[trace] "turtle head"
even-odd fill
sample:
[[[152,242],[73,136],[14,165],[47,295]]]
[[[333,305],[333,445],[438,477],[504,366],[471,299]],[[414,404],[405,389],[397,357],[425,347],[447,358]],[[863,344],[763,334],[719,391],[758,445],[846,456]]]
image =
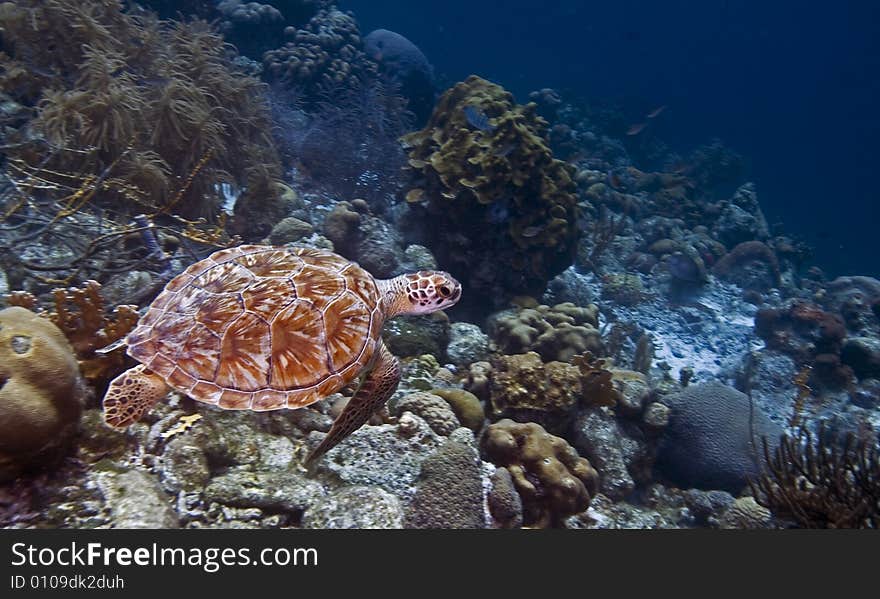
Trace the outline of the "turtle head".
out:
[[[442,271],[420,271],[416,273],[405,274],[388,281],[385,295],[386,319],[399,314],[426,314],[445,309],[457,303],[461,296],[461,285],[457,280],[447,273]]]

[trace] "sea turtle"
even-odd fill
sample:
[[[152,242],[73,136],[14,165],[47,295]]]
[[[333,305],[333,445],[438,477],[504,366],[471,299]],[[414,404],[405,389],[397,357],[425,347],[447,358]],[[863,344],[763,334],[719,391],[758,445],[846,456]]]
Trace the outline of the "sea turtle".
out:
[[[319,249],[245,245],[215,252],[170,280],[125,340],[128,354],[141,363],[112,380],[103,400],[105,423],[115,428],[125,428],[139,419],[156,402],[166,396],[169,386],[194,399],[226,409],[263,411],[307,406],[336,391],[363,375],[361,384],[320,445],[309,455],[308,462],[315,460],[361,426],[394,393],[400,378],[399,363],[383,343],[380,334],[384,321],[401,314],[423,314],[445,309],[459,301],[461,285],[445,271],[422,271],[379,281],[358,265],[334,253]]]

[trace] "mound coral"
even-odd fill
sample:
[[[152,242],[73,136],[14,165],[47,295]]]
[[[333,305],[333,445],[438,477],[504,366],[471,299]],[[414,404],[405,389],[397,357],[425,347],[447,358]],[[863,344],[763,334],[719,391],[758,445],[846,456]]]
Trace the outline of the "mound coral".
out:
[[[402,138],[409,149],[409,166],[413,174],[413,188],[406,195],[418,221],[431,224],[423,233],[428,239],[423,243],[434,251],[440,265],[461,274],[462,284],[473,292],[462,295],[484,304],[491,297],[497,306],[516,293],[540,294],[549,280],[572,263],[578,235],[576,193],[571,167],[553,157],[545,138],[547,123],[536,114],[536,104],[515,105],[512,95],[496,84],[472,76],[443,93],[426,127]]]
[[[50,143],[48,150],[26,143],[16,157],[29,165],[42,164],[57,171],[86,174],[102,185],[93,200],[123,212],[173,213],[189,218],[217,219],[222,195],[217,183],[226,182],[246,191],[259,186],[256,178],[271,179],[281,172],[271,139],[268,112],[259,81],[233,68],[222,38],[203,22],[164,24],[148,16],[128,15],[119,0],[26,0],[0,5],[0,26],[3,30],[3,48],[9,55],[0,82],[20,102],[35,107],[37,114],[20,134],[24,138],[41,137]],[[273,218],[273,194],[257,198],[267,218]],[[58,146],[73,151],[57,152]]]
[[[494,363],[490,383],[490,400],[494,415],[541,423],[545,427],[555,432],[564,432],[581,397],[581,373],[577,366],[557,361],[543,363],[540,356],[534,352],[524,354],[500,356]]]
[[[823,310],[819,306],[803,300],[795,300],[786,309],[761,309],[755,315],[755,333],[763,339],[768,347],[786,354],[793,358],[798,366],[812,365],[811,384],[836,388],[848,387],[853,378],[852,369],[841,361],[841,354],[847,333],[845,325],[840,316]]]
[[[11,307],[0,311],[0,482],[14,478],[28,469],[51,466],[65,455],[77,430],[84,399],[84,391],[76,359],[70,346],[61,331],[49,321],[21,307]]]
[[[81,288],[57,288],[53,291],[54,309],[47,313],[40,313],[63,332],[73,349],[84,377],[98,389],[104,388],[107,382],[125,369],[125,355],[121,348],[108,353],[99,354],[97,351],[125,337],[135,326],[139,317],[136,305],[118,305],[109,313],[99,283],[89,280]],[[9,296],[9,305],[33,310],[37,303],[36,298],[27,292],[15,292]]]
[[[718,276],[737,283],[744,287],[762,290],[779,285],[781,281],[781,274],[778,260],[773,250],[761,241],[747,241],[737,245],[714,265],[713,272]],[[767,272],[766,277],[756,277],[750,273],[742,272],[745,267],[754,263],[762,264]],[[766,282],[760,279],[767,279]]]
[[[559,361],[566,362],[588,350],[597,355],[605,353],[598,328],[598,307],[593,304],[583,307],[566,302],[552,306],[540,305],[530,308],[520,308],[502,312],[492,317],[489,327],[493,338],[502,353],[512,354],[536,351],[546,361]]]
[[[407,508],[405,528],[483,528],[485,518],[483,512],[481,471],[479,457],[472,435],[466,429],[459,429],[422,463],[415,494]]]
[[[764,449],[767,467],[752,484],[752,490],[758,503],[768,508],[776,515],[793,521],[803,528],[880,528],[880,455],[874,439],[858,439],[851,434],[840,440],[826,438],[822,426],[815,437],[803,426],[795,436],[784,436],[776,449],[772,450],[765,444]]]
[[[376,67],[366,59],[358,26],[353,16],[333,7],[319,9],[302,27],[288,26],[283,32],[288,41],[280,48],[266,52],[262,58],[267,78],[298,89],[304,100],[311,101],[319,98],[323,92],[334,87],[355,86],[359,77]]]
[[[758,406],[752,405],[748,396],[717,381],[687,387],[678,393],[665,396],[660,399],[670,410],[669,422],[660,444],[657,464],[663,474],[684,488],[716,489],[739,493],[746,485],[748,479],[758,476],[761,467],[760,440],[765,437],[774,449],[781,432],[779,425],[770,420]]]
[[[525,526],[537,527],[558,526],[565,517],[579,513],[587,509],[591,499],[597,492],[599,475],[585,458],[580,457],[574,449],[563,439],[547,433],[540,425],[533,423],[521,424],[505,419],[489,426],[482,442],[482,448],[490,460],[497,465],[507,468],[522,499]]]

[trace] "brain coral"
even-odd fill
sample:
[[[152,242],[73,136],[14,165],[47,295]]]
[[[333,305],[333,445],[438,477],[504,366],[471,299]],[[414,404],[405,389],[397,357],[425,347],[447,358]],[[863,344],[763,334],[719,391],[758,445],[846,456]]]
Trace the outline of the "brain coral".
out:
[[[430,225],[424,233],[440,264],[460,275],[465,286],[476,293],[464,293],[484,305],[490,297],[496,306],[515,293],[540,294],[548,281],[572,263],[578,233],[576,195],[571,166],[553,158],[545,137],[547,123],[536,114],[536,104],[515,105],[512,95],[497,85],[473,75],[443,93],[426,127],[403,138],[409,150],[409,165],[413,172],[414,187],[406,196],[414,210]]]
[[[525,526],[544,527],[558,524],[565,517],[582,512],[588,508],[591,498],[598,490],[598,474],[586,459],[581,457],[565,440],[547,433],[540,425],[533,423],[515,423],[507,418],[487,427],[487,432],[482,441],[483,448],[490,460],[497,465],[506,467],[512,476],[514,484],[522,499]]]
[[[50,466],[64,455],[77,429],[82,407],[84,388],[81,382],[77,361],[63,333],[48,320],[20,307],[11,307],[0,311],[0,482],[14,478],[26,470],[35,467]]]
[[[663,474],[681,487],[724,490],[737,495],[749,479],[759,476],[761,461],[761,440],[765,436],[772,451],[777,445],[782,430],[757,407],[751,404],[747,395],[717,381],[689,386],[679,393],[666,396],[660,400],[670,408],[669,424],[660,443],[657,464]]]
[[[500,356],[494,363],[490,384],[490,399],[494,415],[537,422],[556,433],[566,429],[573,416],[572,412],[577,407],[581,394],[581,372],[576,366],[558,361],[543,363],[539,355],[534,352],[523,354]]]

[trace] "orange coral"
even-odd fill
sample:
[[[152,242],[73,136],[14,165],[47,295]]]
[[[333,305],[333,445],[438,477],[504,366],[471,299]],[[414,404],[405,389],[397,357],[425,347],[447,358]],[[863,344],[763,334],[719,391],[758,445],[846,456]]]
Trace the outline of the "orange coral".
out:
[[[106,312],[104,297],[100,294],[101,285],[95,281],[89,280],[80,288],[58,288],[53,291],[54,311],[48,312],[42,311],[40,315],[52,321],[64,334],[73,348],[79,362],[83,376],[98,387],[124,370],[125,353],[118,349],[101,355],[96,351],[124,338],[135,326],[139,318],[136,305],[118,305],[110,314]],[[33,309],[38,301],[29,293],[20,291],[11,293],[8,299],[9,305]]]

